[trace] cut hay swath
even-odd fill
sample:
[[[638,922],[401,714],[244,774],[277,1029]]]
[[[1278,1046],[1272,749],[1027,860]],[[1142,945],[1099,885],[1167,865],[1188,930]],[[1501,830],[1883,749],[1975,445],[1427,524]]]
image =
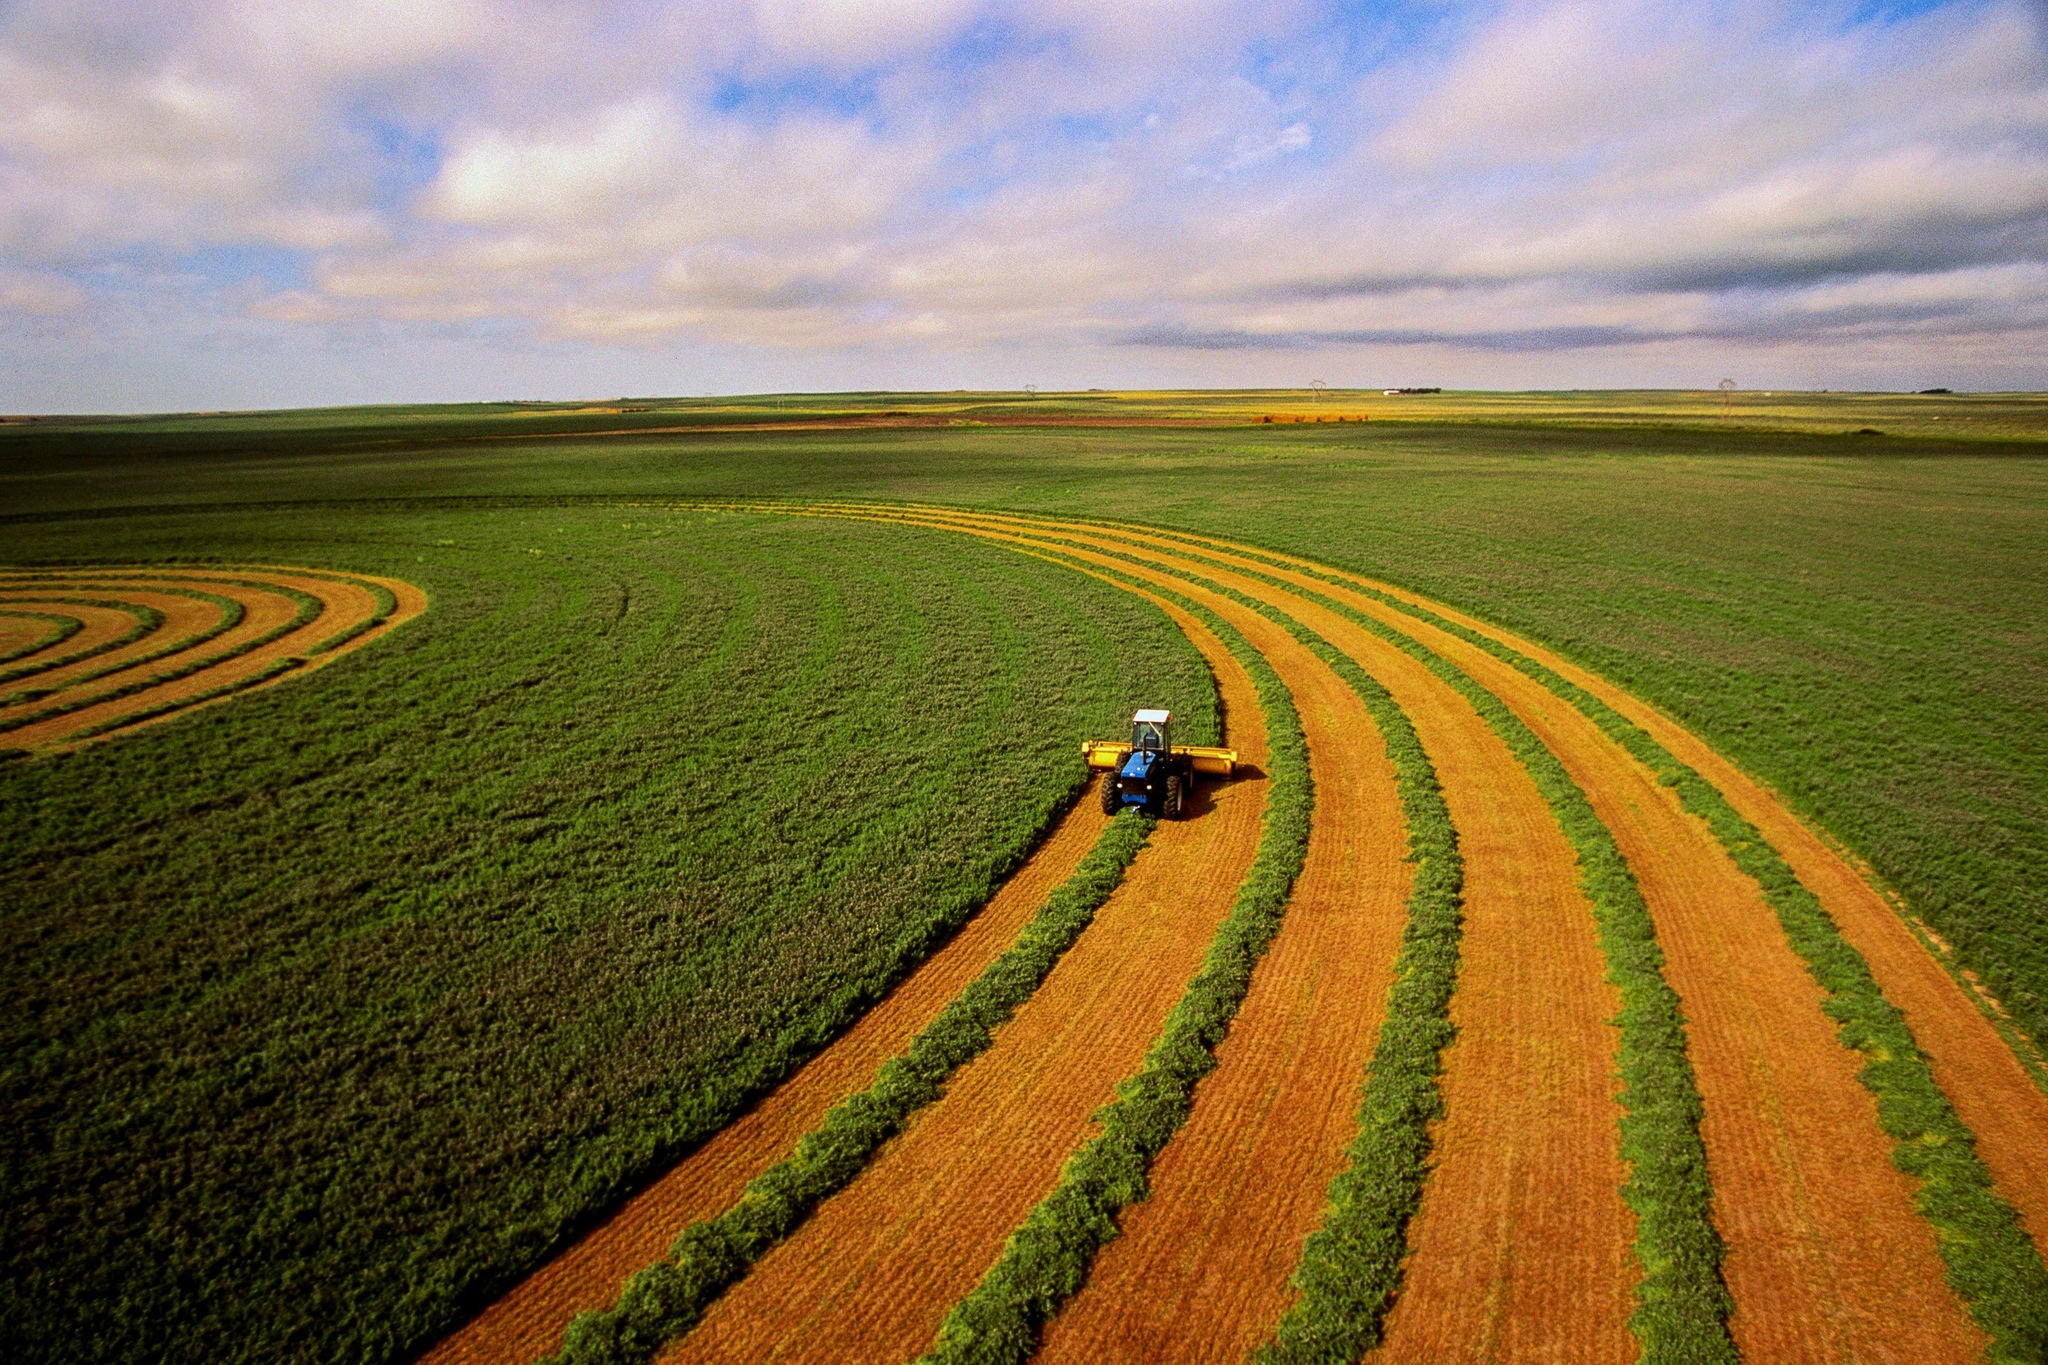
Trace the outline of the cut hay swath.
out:
[[[15,619],[47,618],[60,624],[37,648],[11,650],[0,666],[0,751],[39,753],[69,748],[261,687],[322,664],[418,614],[427,604],[422,591],[399,580],[285,567],[144,565],[0,568],[0,611]]]

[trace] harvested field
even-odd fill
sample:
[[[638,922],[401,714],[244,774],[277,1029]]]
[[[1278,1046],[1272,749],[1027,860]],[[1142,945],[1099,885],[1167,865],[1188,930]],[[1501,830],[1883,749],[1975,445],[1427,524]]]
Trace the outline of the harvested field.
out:
[[[39,752],[63,748],[170,716],[317,666],[424,610],[425,594],[399,580],[363,578],[270,566],[231,566],[200,569],[165,567],[0,570],[0,605],[10,610],[71,612],[84,628],[3,670],[7,691],[0,695],[0,746]]]
[[[2034,1243],[2048,1253],[2048,1160],[2048,1099],[1987,1015],[1986,1004],[1916,938],[1900,915],[1846,855],[1793,814],[1769,790],[1662,713],[1601,678],[1532,643],[1440,606],[1437,612],[1542,663],[1620,712],[1714,785],[1769,840],[1869,964],[1886,997],[1903,1012],[1920,1047],[1928,1053],[1938,1083],[1972,1133],[2001,1194],[2020,1212]]]
[[[1749,1358],[1794,1361],[1844,1358],[1969,1360],[1980,1354],[1983,1339],[1946,1285],[1932,1230],[1915,1209],[1913,1182],[1893,1165],[1873,1099],[1856,1080],[1857,1058],[1838,1044],[1821,995],[1757,891],[1699,822],[1679,809],[1676,798],[1563,700],[1483,651],[1362,595],[1334,591],[1353,605],[1420,639],[1501,697],[1562,759],[1628,857],[1656,919],[1671,981],[1688,1009],[1693,1062],[1707,1107],[1702,1126],[1714,1179],[1717,1223],[1730,1248],[1723,1269],[1737,1305],[1730,1327]]]
[[[1137,1065],[1226,911],[1256,845],[1264,785],[1255,770],[1263,755],[1263,730],[1249,680],[1218,641],[1196,621],[1168,607],[1216,672],[1230,742],[1253,770],[1222,786],[1204,787],[1193,820],[1163,823],[1090,928],[983,1056],[956,1075],[943,1099],[922,1113],[852,1186],[831,1200],[706,1314],[701,1325],[662,1355],[666,1361],[906,1359],[927,1347],[946,1312],[995,1260],[1008,1233],[1051,1187],[1067,1154],[1084,1140],[1092,1113]]]

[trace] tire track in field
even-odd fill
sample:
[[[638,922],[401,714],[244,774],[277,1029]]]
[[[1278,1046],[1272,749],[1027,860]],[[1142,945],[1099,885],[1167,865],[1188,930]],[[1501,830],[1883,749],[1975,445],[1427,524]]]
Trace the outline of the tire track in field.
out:
[[[1437,1165],[1411,1233],[1415,1252],[1386,1346],[1391,1359],[1540,1358],[1601,1361],[1630,1359],[1634,1219],[1622,1202],[1615,1072],[1617,994],[1606,983],[1591,908],[1579,889],[1576,857],[1531,777],[1467,701],[1405,653],[1336,613],[1258,580],[1181,558],[1170,547],[1077,524],[1054,525],[1057,536],[1129,555],[1273,604],[1357,662],[1393,694],[1434,759],[1466,858],[1464,957],[1451,1013],[1461,1032],[1445,1056],[1444,1092],[1450,1117],[1438,1134]],[[1387,968],[1406,916],[1402,897],[1382,905],[1378,987],[1348,1007],[1371,1021],[1359,1053],[1331,1050],[1306,1059],[1283,1096],[1258,1062],[1320,1022],[1299,1017],[1312,1001],[1269,1012],[1249,997],[1198,1096],[1196,1115],[1155,1165],[1152,1196],[1126,1214],[1124,1235],[1104,1249],[1085,1289],[1046,1333],[1048,1359],[1238,1359],[1262,1341],[1294,1296],[1285,1282],[1322,1213],[1323,1193],[1355,1128],[1351,1113],[1383,1005]],[[1270,660],[1301,704],[1333,686],[1362,706],[1330,669],[1283,630],[1224,598],[1208,597]],[[1363,742],[1324,734],[1315,827],[1325,837],[1352,813],[1325,807],[1323,782],[1330,766],[1387,765],[1368,720]],[[1243,1162],[1248,1149],[1306,1111],[1323,1119],[1294,1165]],[[1310,890],[1306,873],[1262,971],[1269,982]],[[1316,970],[1312,949],[1303,944],[1290,968]],[[1321,971],[1357,975],[1357,963],[1323,960]],[[1007,519],[968,517],[956,524],[1019,526]],[[1398,803],[1380,818],[1400,830]]]
[[[403,581],[282,566],[211,566],[204,569],[140,566],[0,570],[0,602],[56,593],[122,600],[161,612],[164,620],[142,638],[84,659],[68,649],[46,669],[15,677],[5,688],[41,694],[0,709],[0,747],[44,751],[75,746],[104,734],[128,730],[310,670],[365,644],[425,609],[425,593]],[[240,608],[242,619],[232,622],[210,598],[225,598]]]
[[[1088,1136],[1092,1114],[1137,1067],[1226,913],[1257,846],[1264,802],[1264,729],[1250,677],[1205,626],[1167,602],[1160,605],[1195,642],[1216,675],[1231,742],[1252,770],[1221,786],[1204,785],[1190,820],[1162,822],[1091,925],[980,1057],[956,1074],[942,1099],[924,1109],[849,1188],[830,1199],[707,1312],[698,1328],[666,1349],[661,1360],[903,1360],[927,1347],[947,1311],[997,1258],[1010,1232],[1055,1183],[1063,1160]]]
[[[1565,700],[1474,645],[1362,594],[1304,576],[1301,581],[1402,631],[1460,667],[1508,705],[1564,763],[1622,849],[1640,883],[1668,958],[1666,976],[1686,1006],[1691,1055],[1706,1109],[1701,1128],[1714,1178],[1716,1222],[1729,1246],[1722,1270],[1737,1305],[1729,1326],[1747,1359],[1773,1361],[1839,1360],[1962,1361],[1978,1358],[1984,1339],[1947,1286],[1932,1229],[1916,1210],[1914,1182],[1892,1164],[1873,1098],[1857,1079],[1858,1058],[1839,1043],[1823,997],[1754,883],[1741,873],[1702,821],[1682,811],[1674,794]]]
[[[871,1084],[884,1061],[897,1055],[1012,942],[1053,890],[1071,877],[1108,822],[1088,791],[1067,811],[1050,834],[957,934],[821,1053],[610,1217],[517,1284],[475,1318],[426,1353],[422,1365],[477,1365],[535,1361],[559,1349],[564,1330],[577,1313],[610,1305],[632,1273],[665,1257],[678,1234],[693,1222],[715,1216],[736,1202],[748,1181],[787,1155],[836,1103]]]

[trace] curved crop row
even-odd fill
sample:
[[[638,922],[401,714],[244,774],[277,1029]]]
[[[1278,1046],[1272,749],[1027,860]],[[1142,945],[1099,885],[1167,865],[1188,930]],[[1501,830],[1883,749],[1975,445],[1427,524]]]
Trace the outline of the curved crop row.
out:
[[[1118,1098],[1097,1116],[1102,1130],[1066,1163],[1056,1189],[1031,1211],[974,1290],[948,1314],[925,1360],[933,1362],[1021,1361],[1031,1355],[1040,1328],[1080,1286],[1094,1253],[1115,1234],[1116,1213],[1145,1194],[1146,1169],[1188,1116],[1194,1086],[1215,1067],[1214,1054],[1250,984],[1252,971],[1278,929],[1290,891],[1306,855],[1314,796],[1300,720],[1287,689],[1263,657],[1223,618],[1189,599],[1150,586],[1199,619],[1228,644],[1251,674],[1267,719],[1271,789],[1256,857],[1194,980],[1190,983],[1137,1074],[1118,1085]]]
[[[1937,1245],[1947,1265],[1950,1283],[1993,1342],[1993,1358],[2018,1362],[2048,1358],[2048,1268],[1976,1152],[1974,1136],[1957,1116],[1900,1011],[1886,1000],[1862,954],[1846,940],[1814,894],[1801,884],[1783,858],[1719,791],[1642,729],[1584,690],[1518,650],[1390,595],[1389,604],[1470,640],[1566,698],[1678,792],[1686,808],[1705,820],[1738,865],[1757,882],[1816,981],[1827,991],[1843,1044],[1864,1056],[1860,1077],[1877,1100],[1880,1121],[1895,1143],[1893,1160],[1920,1182],[1919,1210],[1939,1231]]]
[[[0,618],[28,621],[47,621],[41,635],[29,634],[34,630],[32,626],[22,632],[27,638],[17,646],[0,653],[0,664],[8,664],[25,657],[44,652],[61,644],[83,629],[86,623],[78,617],[55,613],[11,610],[0,612]]]
[[[1644,1271],[1633,1328],[1649,1361],[1733,1360],[1735,1350],[1724,1323],[1731,1304],[1718,1275],[1722,1246],[1711,1220],[1711,1191],[1698,1125],[1702,1106],[1688,1060],[1678,999],[1662,976],[1662,957],[1647,907],[1621,853],[1562,764],[1508,708],[1461,670],[1411,638],[1344,604],[1245,567],[1189,553],[1192,562],[1232,570],[1287,594],[1274,602],[1219,588],[1286,626],[1353,683],[1420,780],[1409,821],[1418,836],[1456,843],[1427,757],[1392,697],[1351,659],[1286,612],[1285,599],[1299,597],[1345,617],[1410,655],[1472,703],[1533,777],[1579,857],[1583,887],[1594,908],[1610,977],[1621,991],[1622,1153],[1632,1171],[1623,1192],[1639,1217],[1636,1252]],[[1436,887],[1413,927],[1389,1015],[1407,1026],[1390,1034],[1373,1061],[1351,1168],[1333,1186],[1332,1219],[1305,1249],[1300,1277],[1303,1301],[1282,1320],[1273,1360],[1352,1360],[1378,1340],[1378,1323],[1398,1286],[1406,1220],[1417,1204],[1428,1165],[1427,1124],[1442,1115],[1433,1085],[1457,960],[1454,880]]]
[[[0,685],[68,666],[105,653],[123,648],[148,637],[163,626],[163,614],[153,608],[105,599],[61,596],[47,597],[39,592],[31,597],[12,599],[16,600],[89,607],[121,614],[133,623],[117,633],[107,632],[99,639],[72,652],[47,659],[32,658],[28,662],[0,671]]]
[[[1683,1059],[1683,1038],[1675,997],[1658,972],[1661,960],[1642,900],[1617,849],[1560,765],[1499,701],[1452,668],[1539,778],[1580,850],[1587,886],[1600,906],[1603,948],[1626,1000],[1623,1068],[1630,1098],[1631,1200],[1643,1216],[1638,1249],[1648,1270],[1635,1327],[1654,1359],[1725,1359],[1733,1352],[1723,1324],[1728,1299],[1714,1271],[1720,1243],[1707,1216],[1708,1195],[1697,1131],[1699,1101]],[[1968,1131],[1957,1122],[1914,1051],[1923,1085],[1916,1095],[1895,1079],[1884,1123],[1901,1142],[1901,1163],[1923,1179],[1922,1212],[1955,1235],[1942,1241],[1955,1289],[2004,1350],[2033,1348],[2028,1305],[2041,1301],[2029,1272],[2034,1252],[1970,1151]],[[1667,752],[1660,763],[1637,742],[1627,746],[1685,796],[1687,807],[1708,819],[1743,869],[1758,880],[1820,980],[1826,945],[1800,939],[1802,928],[1787,915],[1785,886],[1772,886],[1769,864],[1744,854],[1763,845],[1753,827],[1729,825],[1732,809],[1716,812],[1686,781],[1713,792],[1695,773],[1675,771]],[[1828,984],[1840,1010],[1855,984],[1836,962]],[[1878,1040],[1881,1057],[1912,1042],[1894,1011],[1895,1032]],[[1924,1108],[1913,1127],[1896,1101],[1907,1097]],[[1860,1011],[1863,1029],[1883,1028],[1865,1001]],[[1883,1101],[1887,1096],[1866,1066],[1865,1080]],[[1935,1157],[1903,1149],[1912,1140]],[[1399,634],[1372,622],[1382,635]]]
[[[129,593],[163,603],[183,600],[212,607],[214,617],[159,645],[151,642],[166,624],[165,612],[144,602],[98,597],[78,601],[132,613],[138,620],[131,631],[68,655],[33,661],[4,675],[31,685],[11,699],[12,714],[0,715],[0,734],[33,751],[65,747],[266,685],[366,639],[370,634],[418,613],[425,597],[409,585],[304,569],[71,569],[15,570],[0,587],[0,601],[9,593],[46,598],[53,592]]]
[[[569,1365],[638,1365],[694,1325],[710,1302],[801,1222],[818,1203],[856,1178],[882,1144],[897,1133],[916,1111],[940,1096],[952,1074],[986,1049],[998,1029],[1031,994],[1090,923],[1152,831],[1151,817],[1133,813],[1113,820],[1072,877],[1056,889],[1011,947],[945,1008],[902,1054],[884,1064],[874,1084],[833,1108],[818,1127],[802,1138],[791,1156],[748,1183],[740,1202],[719,1216],[687,1227],[664,1260],[632,1277],[616,1305],[572,1322],[556,1361]]]

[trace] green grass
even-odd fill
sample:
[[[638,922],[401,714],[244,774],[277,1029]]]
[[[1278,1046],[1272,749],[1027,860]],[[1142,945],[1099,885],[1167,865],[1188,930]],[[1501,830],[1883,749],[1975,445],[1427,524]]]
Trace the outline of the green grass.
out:
[[[970,427],[806,433],[717,433],[713,421],[905,410],[941,417],[1142,412],[1236,422],[1253,409],[1310,395],[808,395],[648,403],[650,413],[622,415],[677,426],[672,407],[701,417],[705,434],[503,440],[515,431],[595,420],[574,414],[510,416],[512,404],[0,426],[0,502],[25,517],[126,505],[292,503],[375,498],[849,497],[923,500],[1136,520],[1243,539],[1397,582],[1545,642],[1669,711],[1860,854],[1999,996],[2032,1038],[2048,1038],[2048,586],[2048,400],[2032,395],[1778,395],[1770,422],[1719,416],[1719,394],[1446,395],[1412,401],[1364,424],[1108,429]],[[1895,433],[1881,440],[1843,435],[1868,424]],[[20,526],[0,520],[0,552]]]
[[[1074,573],[941,532],[735,515],[675,516],[580,508],[163,515],[7,528],[10,561],[244,559],[403,576],[427,589],[435,605],[389,638],[297,682],[70,754],[0,767],[0,1058],[0,1264],[0,1354],[10,1359],[381,1360],[416,1349],[536,1263],[830,1038],[979,904],[1083,780],[1076,742],[1161,699],[1213,735],[1214,689],[1196,652],[1154,608]]]
[[[1155,821],[1141,812],[1116,817],[1071,878],[1054,891],[1013,945],[943,1010],[903,1053],[884,1065],[874,1085],[838,1104],[787,1158],[749,1183],[740,1201],[719,1216],[689,1225],[662,1261],[636,1274],[613,1306],[581,1316],[568,1328],[563,1348],[553,1359],[567,1365],[637,1365],[654,1357],[665,1343],[691,1330],[714,1300],[747,1273],[760,1257],[795,1230],[821,1201],[851,1183],[917,1110],[939,1098],[953,1073],[991,1046],[995,1033],[1033,993],[1094,918],[1148,838]]]
[[[1146,1195],[1150,1163],[1189,1117],[1195,1085],[1215,1068],[1215,1054],[1250,985],[1253,970],[1278,931],[1293,884],[1305,860],[1314,795],[1301,724],[1289,692],[1267,662],[1220,616],[1190,599],[1148,583],[1145,589],[1166,596],[1205,622],[1251,673],[1268,731],[1268,790],[1257,851],[1230,909],[1211,941],[1201,968],[1176,1003],[1138,1073],[1119,1083],[1116,1098],[1094,1116],[1101,1130],[1064,1164],[1056,1187],[1010,1236],[998,1261],[948,1314],[923,1361],[926,1365],[994,1365],[1024,1361],[1034,1352],[1040,1329],[1081,1286],[1097,1251],[1116,1235],[1117,1213]]]

